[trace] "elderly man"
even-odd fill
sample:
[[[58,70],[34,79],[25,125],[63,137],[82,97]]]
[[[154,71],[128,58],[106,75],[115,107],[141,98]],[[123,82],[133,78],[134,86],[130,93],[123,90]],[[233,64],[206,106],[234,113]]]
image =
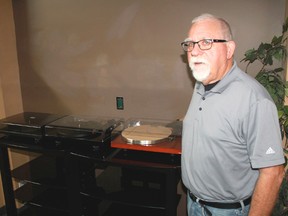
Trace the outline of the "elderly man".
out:
[[[238,68],[233,58],[236,45],[232,37],[230,26],[224,19],[208,14],[203,14],[193,20],[186,40],[180,44],[187,53],[189,65],[196,80],[193,96],[183,123],[182,150],[182,180],[187,189],[187,207],[189,216],[208,216],[212,215],[231,216],[237,215],[248,216],[269,216],[274,206],[283,177],[284,173],[283,165],[284,161],[280,131],[276,107],[266,90],[254,79]]]

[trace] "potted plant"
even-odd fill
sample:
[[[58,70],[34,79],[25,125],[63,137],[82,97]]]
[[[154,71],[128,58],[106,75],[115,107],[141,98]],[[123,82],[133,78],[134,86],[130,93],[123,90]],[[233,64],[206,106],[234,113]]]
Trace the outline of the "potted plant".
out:
[[[279,36],[274,36],[270,43],[261,43],[257,49],[250,49],[245,52],[245,56],[240,62],[247,62],[246,71],[248,73],[249,66],[253,63],[257,61],[260,65],[260,69],[255,77],[267,90],[271,96],[275,103],[277,107],[280,127],[283,141],[283,149],[286,155],[285,156],[286,161],[285,166],[287,165],[288,141],[288,105],[285,104],[285,98],[288,97],[288,83],[285,78],[285,72],[283,67],[275,67],[275,61],[283,65],[286,60],[287,54],[286,48],[286,44],[288,25],[288,17],[282,27],[282,34]],[[287,171],[280,189],[279,196],[272,215],[275,216],[288,216],[288,173]]]

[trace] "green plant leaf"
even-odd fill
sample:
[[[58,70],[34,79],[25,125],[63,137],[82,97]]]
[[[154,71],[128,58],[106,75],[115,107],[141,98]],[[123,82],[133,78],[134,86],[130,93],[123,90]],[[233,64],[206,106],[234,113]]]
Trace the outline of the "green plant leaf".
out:
[[[267,65],[272,65],[273,63],[273,56],[269,55],[267,55],[264,60],[264,64]]]
[[[286,105],[284,105],[283,108],[283,112],[286,114],[288,114],[288,106]]]
[[[274,69],[274,72],[278,73],[283,71],[284,69],[281,67]]]
[[[282,35],[278,37],[276,36],[274,36],[271,42],[272,45],[275,46],[282,43],[282,41],[283,35]]]
[[[288,88],[285,88],[285,96],[288,96]]]
[[[253,49],[255,48],[251,49],[247,51],[246,50],[245,56],[246,57],[242,59],[241,62],[243,61],[253,63],[257,58],[257,53],[255,49]]]
[[[277,60],[279,61],[284,60],[282,59],[286,57],[286,48],[282,46],[275,48],[275,50],[273,54],[273,57]]]

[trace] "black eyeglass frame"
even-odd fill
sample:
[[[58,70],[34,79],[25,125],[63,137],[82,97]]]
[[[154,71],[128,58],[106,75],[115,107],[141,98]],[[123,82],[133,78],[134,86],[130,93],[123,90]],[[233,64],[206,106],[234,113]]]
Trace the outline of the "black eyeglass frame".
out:
[[[212,48],[213,43],[224,43],[229,41],[222,39],[203,39],[196,42],[192,41],[185,41],[181,43],[181,46],[184,51],[189,52],[187,51],[192,51],[194,48],[196,43],[198,45],[199,49],[204,50],[208,50]],[[206,41],[210,43],[211,43],[210,47],[206,49],[202,49],[200,45],[198,44],[203,41]],[[193,46],[190,45],[186,47],[183,46],[188,44],[186,43],[193,44]],[[188,49],[190,48],[191,50]]]

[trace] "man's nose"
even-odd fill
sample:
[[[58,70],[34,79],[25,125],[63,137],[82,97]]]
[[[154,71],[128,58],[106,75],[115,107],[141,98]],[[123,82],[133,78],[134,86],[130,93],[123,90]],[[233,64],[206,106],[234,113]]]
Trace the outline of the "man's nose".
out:
[[[192,56],[196,56],[200,55],[203,51],[200,49],[198,44],[195,44],[191,51],[190,52],[191,57]]]

